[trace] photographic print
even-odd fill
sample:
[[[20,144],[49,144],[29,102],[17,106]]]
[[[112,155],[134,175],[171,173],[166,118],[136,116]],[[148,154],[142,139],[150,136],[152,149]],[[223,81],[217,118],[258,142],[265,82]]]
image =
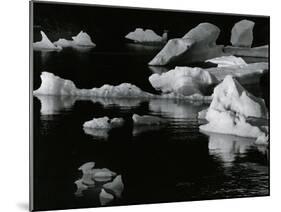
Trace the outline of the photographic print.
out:
[[[269,196],[269,111],[270,107],[269,76],[269,44],[270,20],[268,16],[262,16],[139,8],[36,1],[30,1],[30,175],[30,210],[35,211],[176,202],[264,196]]]

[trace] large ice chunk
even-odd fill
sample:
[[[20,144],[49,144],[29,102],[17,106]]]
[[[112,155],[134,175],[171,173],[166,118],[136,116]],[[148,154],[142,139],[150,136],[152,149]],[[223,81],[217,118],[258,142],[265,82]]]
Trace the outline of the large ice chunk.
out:
[[[119,85],[115,86],[109,85],[104,85],[100,88],[84,89],[78,89],[73,82],[69,80],[63,79],[51,73],[47,72],[42,72],[41,77],[42,82],[40,88],[34,91],[34,95],[67,95],[71,96],[106,97],[130,98],[137,98],[141,97],[144,98],[153,97],[154,95],[143,91],[136,86],[129,83],[123,83]]]
[[[267,109],[263,100],[254,96],[248,92],[231,76],[226,76],[223,82],[218,85],[214,90],[213,99],[206,113],[206,120],[210,123],[200,126],[200,129],[204,131],[215,132],[219,133],[236,135],[246,137],[251,137],[256,138],[262,135],[267,132],[263,128],[258,126],[251,123],[247,120],[248,117],[263,118],[267,118],[268,114]]]
[[[42,37],[41,41],[40,41],[33,43],[33,49],[35,50],[39,50],[54,51],[58,51],[62,49],[62,47],[58,45],[53,44],[49,39],[46,34],[42,31],[40,31]]]
[[[220,67],[230,66],[237,65],[246,65],[247,63],[240,57],[236,57],[232,55],[230,56],[224,56],[213,58],[205,61],[208,62],[209,62],[217,64],[219,68]]]
[[[223,54],[222,50],[223,46],[216,45],[216,41],[220,33],[220,29],[216,26],[212,24],[208,23],[202,23],[192,29],[185,35],[181,38],[172,39],[168,41],[168,42],[164,47],[149,63],[149,65],[167,65],[172,63],[175,64],[187,64],[185,63],[204,61],[208,59],[220,56]]]
[[[135,31],[129,33],[124,37],[126,38],[135,41],[133,42],[146,43],[158,43],[165,42],[167,39],[167,34],[165,31],[164,34],[161,36],[157,35],[153,30],[149,29],[144,30],[141,28],[136,28]]]
[[[80,31],[77,35],[72,37],[73,40],[69,40],[62,38],[61,38],[53,43],[56,45],[58,45],[64,47],[95,47],[96,45],[96,44],[92,42],[91,38],[86,32]]]
[[[177,93],[182,94],[186,96],[194,94],[201,94],[204,89],[209,86],[218,82],[214,76],[208,72],[200,68],[180,67],[176,67],[176,68],[165,73],[159,74],[154,74],[149,77],[150,82],[155,89],[160,90],[164,93]]]
[[[234,25],[231,32],[231,42],[233,46],[238,47],[251,47],[253,40],[253,29],[255,24],[253,21],[245,20],[241,20]]]

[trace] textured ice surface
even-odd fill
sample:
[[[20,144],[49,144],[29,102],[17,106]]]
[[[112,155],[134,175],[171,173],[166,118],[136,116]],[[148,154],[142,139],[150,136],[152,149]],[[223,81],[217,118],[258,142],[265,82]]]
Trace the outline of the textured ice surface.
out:
[[[165,42],[167,38],[167,36],[165,32],[162,37],[156,34],[153,30],[149,29],[144,30],[141,28],[136,28],[135,31],[129,33],[124,37],[131,40],[132,40],[136,42],[144,43],[148,42],[150,43],[157,42],[155,43]]]
[[[208,62],[209,62],[217,64],[219,68],[220,67],[230,66],[237,65],[246,65],[247,63],[240,57],[236,57],[232,55],[230,56],[224,56],[213,58],[205,61]]]
[[[41,50],[45,51],[43,50],[50,51],[57,51],[62,49],[62,47],[58,45],[53,44],[46,35],[43,31],[40,31],[42,37],[41,41],[40,41],[33,43],[33,49],[36,50]]]
[[[201,94],[201,91],[210,85],[214,84],[218,82],[214,76],[208,72],[200,68],[180,67],[176,67],[176,68],[167,72],[160,74],[154,74],[149,77],[150,82],[155,89],[160,90],[164,93],[176,93],[188,96],[194,94]]]
[[[90,36],[85,32],[82,31],[77,34],[77,35],[72,37],[73,40],[67,40],[63,38],[61,38],[55,42],[53,43],[56,45],[63,47],[94,47],[96,46],[92,41]]]
[[[202,23],[197,26],[189,31],[183,38],[178,38],[169,40],[162,50],[149,62],[149,65],[167,65],[172,63],[174,64],[195,62],[204,61],[211,58],[217,57],[223,55],[222,48],[224,47],[216,45],[216,41],[220,33],[220,29],[216,26],[212,24],[208,23]]]
[[[101,193],[99,195],[99,199],[102,206],[107,205],[114,200],[114,196],[112,194],[108,193],[103,189],[101,189]]]
[[[133,114],[132,118],[134,123],[134,125],[159,125],[167,123],[166,120],[163,119],[155,116],[145,115],[141,116],[137,114]]]
[[[84,123],[83,126],[85,128],[89,128],[106,129],[110,129],[115,127],[119,127],[123,125],[124,123],[124,119],[122,118],[116,118],[110,119],[107,117],[104,117],[100,118],[95,118],[91,120]]]
[[[266,130],[247,121],[247,117],[263,118],[267,118],[268,114],[267,109],[263,100],[254,96],[248,92],[231,76],[226,76],[223,82],[220,83],[214,90],[213,99],[206,113],[205,119],[210,123],[200,126],[200,129],[204,131],[214,132],[226,134],[230,134],[239,136],[256,138],[266,133]]]
[[[107,190],[109,190],[113,192],[116,197],[121,198],[122,193],[124,189],[124,186],[121,175],[117,175],[119,176],[116,176],[114,180],[111,182],[104,184],[103,187]]]

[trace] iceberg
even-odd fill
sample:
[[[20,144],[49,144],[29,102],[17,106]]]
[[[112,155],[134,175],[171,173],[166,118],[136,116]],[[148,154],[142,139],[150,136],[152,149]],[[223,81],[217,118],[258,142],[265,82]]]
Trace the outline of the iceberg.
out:
[[[240,57],[236,57],[232,55],[228,56],[223,56],[214,58],[207,60],[206,61],[206,62],[210,62],[218,65],[218,67],[223,67],[237,65],[246,65],[247,63]]]
[[[101,191],[99,195],[99,199],[102,206],[107,205],[114,200],[114,196],[112,194],[108,193],[103,189],[101,189]]]
[[[209,86],[218,82],[216,78],[210,73],[200,68],[180,67],[176,67],[176,68],[165,73],[159,74],[154,74],[149,77],[149,80],[151,84],[155,89],[160,90],[164,93],[176,93],[181,94],[187,96],[194,94],[202,94],[202,91]]]
[[[95,118],[91,120],[84,123],[83,126],[85,128],[102,129],[111,129],[115,127],[119,127],[123,125],[124,123],[124,119],[122,118],[116,118],[110,119],[107,117],[103,117],[101,118]]]
[[[159,125],[167,123],[167,121],[161,118],[155,116],[145,115],[141,116],[137,114],[133,114],[132,118],[134,123],[134,125]]]
[[[216,41],[220,33],[220,29],[216,26],[212,24],[208,23],[202,23],[192,29],[185,35],[181,38],[177,38],[169,40],[162,50],[149,62],[149,65],[156,65],[181,64],[188,64],[186,63],[205,61],[205,60],[223,55],[222,45],[216,45]]]
[[[144,30],[141,28],[136,28],[135,31],[129,33],[124,37],[135,42],[140,43],[159,43],[166,42],[167,38],[167,32],[164,32],[162,36],[157,35],[153,30],[149,29]]]
[[[231,44],[236,47],[251,47],[253,40],[253,29],[255,24],[253,21],[245,20],[241,20],[234,25],[231,31]]]
[[[40,31],[42,37],[41,41],[40,41],[33,43],[33,49],[36,50],[41,51],[39,50],[48,51],[58,51],[62,50],[62,47],[58,45],[53,44],[49,39],[46,34],[42,31]]]
[[[262,45],[264,46],[252,47],[254,48],[238,47],[228,46],[224,47],[223,51],[227,54],[232,54],[237,56],[250,57],[267,58],[268,58],[269,54],[269,49],[268,45]]]
[[[91,172],[91,171],[95,166],[95,162],[88,162],[84,164],[77,169],[81,171],[82,171],[83,174]]]
[[[104,184],[103,187],[104,189],[112,191],[117,198],[121,198],[122,193],[124,189],[124,186],[121,175],[119,175],[115,177],[115,179],[111,182]]]
[[[200,126],[200,130],[210,132],[228,134],[240,136],[245,137],[249,137],[256,138],[266,133],[266,129],[265,131],[264,128],[249,122],[247,119],[248,117],[261,118],[268,119],[268,112],[263,99],[254,96],[248,92],[231,76],[226,76],[224,80],[220,84],[215,87],[213,95],[213,99],[209,107],[206,112],[206,116],[205,117],[208,123]]]
[[[106,84],[99,88],[85,89],[78,89],[72,81],[70,80],[63,79],[51,73],[47,72],[42,72],[40,77],[42,82],[40,87],[34,91],[34,95],[66,95],[70,96],[99,97],[106,97],[129,98],[144,98],[153,97],[154,95],[143,91],[136,86],[129,83],[123,83],[119,85],[115,86],[109,85]]]
[[[265,134],[263,134],[258,137],[257,138],[255,141],[255,144],[258,145],[263,145],[267,146],[268,144],[268,142],[269,136]]]
[[[61,38],[53,43],[56,45],[58,45],[62,47],[95,47],[96,45],[92,42],[91,38],[86,32],[80,31],[77,35],[72,37],[73,40],[67,40],[63,38]]]

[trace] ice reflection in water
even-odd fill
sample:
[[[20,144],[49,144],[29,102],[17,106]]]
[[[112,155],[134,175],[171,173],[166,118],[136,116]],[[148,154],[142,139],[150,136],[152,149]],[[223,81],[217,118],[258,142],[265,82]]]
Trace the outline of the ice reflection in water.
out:
[[[254,148],[258,151],[263,154],[267,154],[267,147],[256,146],[254,143],[256,139],[250,138],[241,137],[230,135],[205,132],[203,133],[209,135],[209,142],[208,146],[210,154],[220,157],[221,160],[228,165],[235,161],[236,157],[239,156],[245,156],[248,151],[252,148]]]

